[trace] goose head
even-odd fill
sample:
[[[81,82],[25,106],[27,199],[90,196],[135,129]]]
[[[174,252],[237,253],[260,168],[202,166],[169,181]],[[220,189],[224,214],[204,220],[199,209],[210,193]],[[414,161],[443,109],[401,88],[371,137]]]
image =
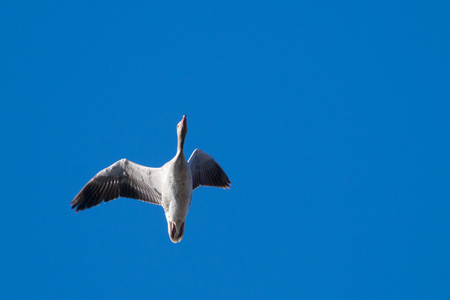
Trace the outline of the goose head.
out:
[[[177,128],[178,146],[178,151],[182,151],[183,150],[184,142],[187,132],[187,122],[186,115],[183,115],[183,117],[181,121],[177,124]]]
[[[168,230],[169,236],[171,240],[173,243],[177,243],[181,241],[184,235],[185,221],[186,220],[179,220],[175,222],[169,221],[168,219]]]

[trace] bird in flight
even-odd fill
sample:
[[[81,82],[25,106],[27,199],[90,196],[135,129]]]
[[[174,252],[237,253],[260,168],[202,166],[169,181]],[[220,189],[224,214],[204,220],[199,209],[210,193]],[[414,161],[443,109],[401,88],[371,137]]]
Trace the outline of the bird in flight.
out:
[[[163,206],[168,226],[168,233],[172,242],[176,243],[180,242],[184,235],[186,217],[191,203],[193,190],[200,186],[208,186],[224,188],[229,188],[231,183],[228,177],[222,168],[210,155],[199,149],[195,149],[187,162],[183,151],[185,138],[187,133],[187,121],[185,114],[177,125],[177,150],[175,157],[159,168],[155,168],[143,166],[126,159],[122,159],[97,173],[81,190],[71,202],[72,207],[77,212],[121,197],[130,198]]]

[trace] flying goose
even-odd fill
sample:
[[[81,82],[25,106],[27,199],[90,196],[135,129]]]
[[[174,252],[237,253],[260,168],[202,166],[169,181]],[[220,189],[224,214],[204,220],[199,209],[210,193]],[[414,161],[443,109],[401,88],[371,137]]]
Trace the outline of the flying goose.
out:
[[[153,168],[140,165],[126,159],[122,159],[97,173],[81,190],[71,202],[72,209],[76,208],[76,212],[84,210],[108,201],[123,197],[135,199],[163,206],[168,226],[168,231],[171,241],[175,243],[180,242],[184,235],[185,221],[191,203],[192,193],[198,186],[210,186],[224,188],[229,188],[231,183],[228,177],[221,167],[210,155],[199,149],[194,150],[187,162],[183,150],[185,138],[187,133],[187,125],[186,114],[177,125],[177,134],[178,140],[176,156],[160,168]]]

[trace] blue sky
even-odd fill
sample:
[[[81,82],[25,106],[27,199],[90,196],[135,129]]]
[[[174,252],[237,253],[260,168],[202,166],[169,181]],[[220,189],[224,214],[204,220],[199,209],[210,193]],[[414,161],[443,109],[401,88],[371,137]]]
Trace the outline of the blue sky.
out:
[[[444,1],[346,1],[228,1],[224,3],[172,1],[158,4],[135,1],[62,1],[11,1],[0,4],[0,79],[3,186],[1,227],[1,293],[9,299],[151,299],[172,297],[186,299],[449,299],[449,149],[450,112],[449,7]],[[176,153],[176,125],[186,113],[189,129],[185,145],[186,156],[198,147],[211,154],[222,166],[233,183],[230,190],[203,188],[195,190],[183,241],[176,245],[170,241],[162,208],[129,199],[121,199],[75,214],[68,204],[88,180],[99,171],[124,157],[143,165],[160,167]]]

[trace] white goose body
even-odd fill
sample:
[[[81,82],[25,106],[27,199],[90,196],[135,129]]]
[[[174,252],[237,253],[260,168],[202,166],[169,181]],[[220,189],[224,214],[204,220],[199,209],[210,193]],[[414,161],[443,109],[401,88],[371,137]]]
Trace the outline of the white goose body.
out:
[[[182,239],[184,232],[184,224],[190,205],[192,197],[192,178],[189,166],[182,152],[176,155],[172,160],[167,163],[162,167],[163,171],[162,186],[162,206],[163,206],[168,224],[169,235],[173,241],[179,239],[178,241]]]
[[[211,156],[199,149],[195,149],[187,162],[183,150],[185,137],[187,132],[187,123],[185,115],[177,126],[178,143],[176,156],[160,168],[152,168],[139,165],[125,159],[120,160],[95,175],[83,188],[71,202],[72,207],[79,211],[98,205],[102,202],[107,202],[122,197],[131,198],[160,205],[163,207],[168,225],[169,238],[175,243],[180,242],[184,235],[185,222],[190,206],[193,192],[199,185],[229,188],[230,181],[224,171]]]

